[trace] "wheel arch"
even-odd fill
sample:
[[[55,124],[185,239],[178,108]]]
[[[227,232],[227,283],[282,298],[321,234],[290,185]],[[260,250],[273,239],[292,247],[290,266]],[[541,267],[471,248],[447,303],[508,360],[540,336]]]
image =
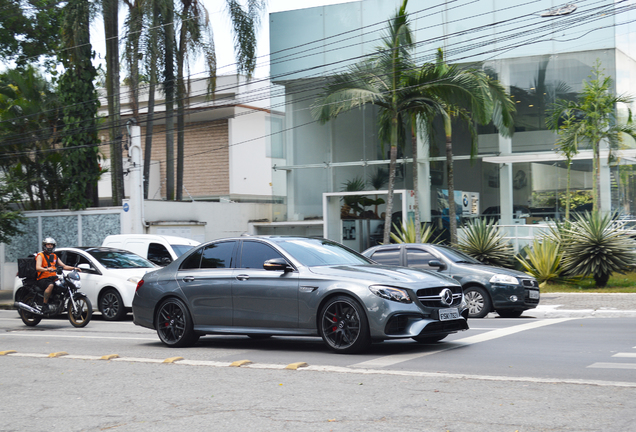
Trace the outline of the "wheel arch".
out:
[[[182,302],[187,310],[194,325],[194,316],[192,313],[188,304],[184,299],[172,292],[169,293],[167,293],[156,301],[155,305],[154,305],[152,318],[153,328],[157,328],[156,318],[159,307],[167,300],[172,299],[176,299]]]
[[[348,297],[356,301],[362,307],[368,322],[368,316],[366,308],[363,301],[356,295],[350,291],[334,290],[336,291],[331,291],[321,299],[316,310],[315,320],[316,330],[319,330],[320,318],[320,313],[325,304],[335,297],[342,296]]]

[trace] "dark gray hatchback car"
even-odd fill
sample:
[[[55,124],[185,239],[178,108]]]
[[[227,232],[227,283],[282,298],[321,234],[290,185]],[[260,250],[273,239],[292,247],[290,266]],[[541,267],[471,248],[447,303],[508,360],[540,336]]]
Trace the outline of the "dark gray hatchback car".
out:
[[[374,341],[410,338],[422,343],[434,343],[453,333],[468,329],[466,318],[468,312],[460,283],[442,274],[401,267],[379,266],[360,254],[330,240],[298,237],[267,236],[259,237],[246,236],[213,241],[193,248],[162,269],[146,274],[137,287],[132,306],[135,324],[156,330],[162,342],[171,347],[187,346],[196,342],[200,336],[208,334],[236,334],[259,338],[274,336],[320,336],[332,350],[342,353],[361,352]]]
[[[518,317],[526,310],[534,308],[539,304],[540,296],[539,287],[536,279],[524,273],[514,270],[486,265],[461,252],[446,246],[429,244],[391,244],[372,247],[361,253],[376,262],[385,265],[397,265],[421,269],[437,271],[453,278],[461,283],[469,309],[469,318],[483,318],[491,311],[495,311],[502,317],[510,318]]]

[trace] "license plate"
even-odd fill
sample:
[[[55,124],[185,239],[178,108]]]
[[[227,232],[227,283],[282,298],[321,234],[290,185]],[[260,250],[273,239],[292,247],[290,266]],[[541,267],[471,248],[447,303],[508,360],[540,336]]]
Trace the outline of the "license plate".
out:
[[[440,310],[439,313],[439,319],[440,321],[444,321],[458,319],[461,317],[457,308],[450,308],[448,309]]]
[[[532,299],[538,299],[540,298],[540,294],[539,291],[535,290],[529,290],[529,298]]]

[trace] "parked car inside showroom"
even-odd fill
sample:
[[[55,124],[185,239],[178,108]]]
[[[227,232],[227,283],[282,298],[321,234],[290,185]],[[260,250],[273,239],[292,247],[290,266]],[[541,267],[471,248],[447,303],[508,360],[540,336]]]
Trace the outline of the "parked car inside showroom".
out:
[[[133,301],[134,324],[156,330],[161,341],[169,347],[190,346],[206,334],[233,334],[261,338],[276,336],[320,336],[329,348],[338,353],[355,353],[363,351],[374,341],[408,338],[425,343],[437,342],[452,333],[468,329],[464,297],[459,282],[443,275],[413,269],[376,265],[358,253],[338,243],[324,239],[277,236],[246,236],[212,241],[194,248],[164,268],[147,274],[139,283]]]
[[[114,248],[98,247],[74,247],[72,248],[56,248],[55,253],[64,263],[81,269],[80,278],[82,290],[88,297],[94,307],[100,311],[104,320],[110,321],[121,320],[131,309],[134,292],[138,282],[148,272],[160,268],[147,260],[131,252]],[[18,291],[22,286],[22,280],[16,276],[14,286],[14,301],[19,297]]]
[[[539,287],[536,279],[529,275],[515,270],[492,266],[484,264],[458,250],[443,245],[410,243],[374,246],[361,253],[379,264],[403,266],[433,271],[452,277],[461,283],[469,310],[468,318],[483,318],[491,311],[495,311],[502,317],[510,318],[518,317],[526,310],[534,308],[539,304],[540,296]]]

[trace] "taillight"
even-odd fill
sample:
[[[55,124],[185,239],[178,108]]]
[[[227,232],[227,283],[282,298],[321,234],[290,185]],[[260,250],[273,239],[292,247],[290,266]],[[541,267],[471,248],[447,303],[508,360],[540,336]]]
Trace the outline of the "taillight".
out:
[[[142,279],[137,283],[136,290],[135,292],[137,292],[140,287],[144,284],[144,280]]]

